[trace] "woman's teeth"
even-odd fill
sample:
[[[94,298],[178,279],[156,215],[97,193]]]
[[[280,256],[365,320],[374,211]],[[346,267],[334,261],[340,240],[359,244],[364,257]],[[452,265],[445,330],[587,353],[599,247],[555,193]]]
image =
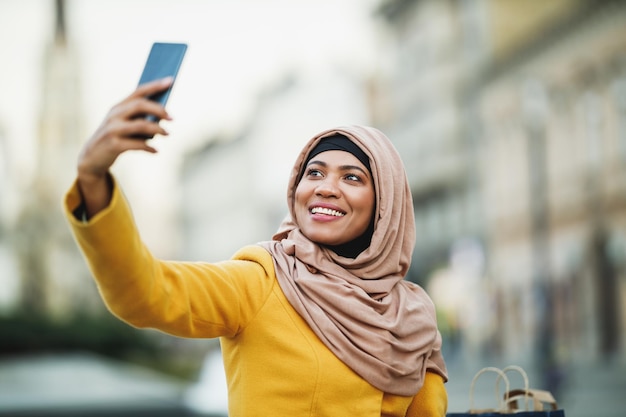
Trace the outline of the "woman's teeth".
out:
[[[339,217],[344,216],[345,214],[336,210],[320,207],[315,207],[311,209],[311,213],[314,214],[322,214]]]

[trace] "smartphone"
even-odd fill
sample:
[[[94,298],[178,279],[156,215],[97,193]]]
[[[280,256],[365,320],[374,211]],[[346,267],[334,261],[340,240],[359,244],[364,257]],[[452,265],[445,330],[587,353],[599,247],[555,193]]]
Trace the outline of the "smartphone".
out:
[[[139,85],[155,80],[167,77],[172,76],[175,80],[180,68],[187,49],[187,44],[181,43],[176,43],[154,42],[150,51],[138,84]],[[150,99],[160,103],[164,107],[170,95],[173,86],[173,82],[168,89],[152,96],[148,97]],[[156,122],[160,121],[156,116],[146,116],[147,119]]]

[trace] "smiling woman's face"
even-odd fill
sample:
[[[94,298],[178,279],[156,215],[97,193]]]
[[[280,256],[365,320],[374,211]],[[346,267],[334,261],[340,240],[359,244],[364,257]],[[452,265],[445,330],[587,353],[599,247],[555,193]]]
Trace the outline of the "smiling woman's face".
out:
[[[312,241],[321,244],[334,246],[350,242],[364,233],[368,227],[373,214],[375,203],[375,194],[372,177],[367,168],[351,153],[339,150],[329,150],[318,154],[310,160],[304,170],[303,176],[296,188],[294,198],[294,208],[295,220],[303,234]]]

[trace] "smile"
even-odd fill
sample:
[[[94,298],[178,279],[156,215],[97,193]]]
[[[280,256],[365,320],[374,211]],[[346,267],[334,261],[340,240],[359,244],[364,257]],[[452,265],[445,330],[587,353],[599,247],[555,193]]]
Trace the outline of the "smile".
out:
[[[321,207],[313,207],[310,212],[313,214],[322,214],[331,216],[340,217],[345,216],[345,213],[343,213],[339,211],[327,208]]]

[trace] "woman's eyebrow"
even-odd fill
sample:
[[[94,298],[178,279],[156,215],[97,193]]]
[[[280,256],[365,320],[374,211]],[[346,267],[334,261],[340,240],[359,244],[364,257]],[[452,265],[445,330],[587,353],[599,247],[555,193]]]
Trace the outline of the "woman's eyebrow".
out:
[[[339,169],[343,171],[355,170],[359,170],[361,172],[365,174],[367,174],[367,173],[364,169],[359,166],[346,164],[347,165],[343,165],[339,166]],[[326,162],[318,160],[312,160],[306,165],[309,166],[315,164],[325,167],[328,167],[328,164]]]
[[[364,174],[366,174],[366,171],[362,168],[360,166],[352,165],[343,165],[339,167],[341,171],[342,170],[345,171],[354,170],[358,170]]]
[[[314,164],[320,165],[326,167],[327,165],[327,163],[323,161],[317,160],[312,160],[307,163],[307,166]]]

